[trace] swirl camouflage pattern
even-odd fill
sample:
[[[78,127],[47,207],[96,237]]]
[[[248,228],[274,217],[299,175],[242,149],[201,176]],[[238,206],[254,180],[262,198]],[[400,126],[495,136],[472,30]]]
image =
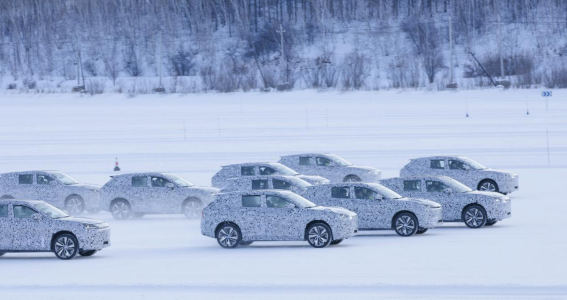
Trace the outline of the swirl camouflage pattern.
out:
[[[301,241],[306,240],[314,247],[324,247],[330,244],[337,244],[355,234],[358,229],[358,222],[356,214],[345,209],[318,206],[298,195],[289,191],[262,190],[224,193],[217,195],[215,200],[203,210],[203,217],[201,221],[201,231],[203,235],[217,239],[222,247],[231,248],[241,245],[247,245],[254,241]]]
[[[101,192],[101,209],[107,211],[111,212],[116,219],[126,219],[130,217],[141,217],[145,214],[185,214],[186,217],[195,219],[200,217],[202,209],[213,200],[214,196],[219,190],[215,188],[196,186],[183,178],[174,174],[166,173],[134,173],[112,176],[111,180],[102,187]]]
[[[308,153],[304,154],[299,154],[282,156],[279,162],[284,165],[295,170],[300,173],[308,175],[317,175],[329,179],[331,183],[348,182],[378,182],[381,178],[381,171],[377,168],[365,166],[357,166],[334,154],[325,154]]]
[[[266,176],[246,176],[237,178],[229,179],[227,185],[220,191],[223,192],[240,191],[273,189],[276,190],[288,190],[297,194],[300,194],[313,185],[295,176],[273,175],[268,175]]]
[[[422,233],[439,225],[442,215],[441,205],[432,201],[412,198],[405,198],[391,190],[379,184],[373,183],[355,183],[349,182],[308,187],[301,195],[316,204],[335,207],[342,207],[357,213],[359,220],[359,230],[387,230],[394,229],[400,236],[410,236],[416,233]],[[411,221],[412,225],[398,226],[404,223],[403,220]],[[411,215],[409,219],[403,217],[407,215]]]
[[[58,208],[66,210],[70,215],[79,215],[86,211],[93,212],[98,212],[100,205],[100,186],[82,183],[63,173],[58,171],[27,171],[23,172],[17,172],[0,174],[0,199],[34,199],[44,201]]]
[[[320,176],[312,176],[300,174],[297,172],[279,163],[243,163],[241,164],[236,164],[223,166],[221,170],[212,177],[212,186],[223,189],[227,184],[229,179],[251,176],[282,175],[291,176],[295,176],[313,185],[329,183],[329,180]]]
[[[89,218],[80,218],[72,217],[43,201],[31,200],[0,200],[0,255],[9,252],[54,252],[59,259],[71,259],[77,255],[90,256],[96,252],[110,246],[110,228],[107,223]]]
[[[486,225],[490,226],[501,220],[511,217],[511,203],[510,198],[501,194],[493,192],[475,191],[453,179],[446,176],[413,176],[409,177],[400,177],[381,180],[381,184],[393,190],[402,195],[409,197],[417,197],[430,199],[441,204],[443,208],[443,221],[448,222],[465,222],[466,225],[472,228],[478,228]]]
[[[403,177],[424,175],[447,176],[453,178],[472,189],[477,190],[495,192],[506,194],[518,190],[519,186],[518,174],[501,170],[490,169],[471,159],[466,157],[450,156],[434,156],[414,159],[400,170],[400,176]]]

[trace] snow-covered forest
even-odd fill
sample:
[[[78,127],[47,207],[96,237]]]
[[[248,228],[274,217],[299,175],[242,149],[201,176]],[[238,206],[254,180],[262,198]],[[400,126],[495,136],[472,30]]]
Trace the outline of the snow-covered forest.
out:
[[[563,0],[0,0],[1,47],[0,54],[1,89],[22,92],[67,92],[84,90],[90,93],[119,92],[138,94],[155,92],[184,93],[211,91],[225,92],[259,90],[324,89],[347,90],[406,89],[444,90],[453,82],[461,89],[473,89],[494,86],[493,81],[510,80],[512,88],[531,88],[536,87],[567,88],[567,38],[567,2]]]

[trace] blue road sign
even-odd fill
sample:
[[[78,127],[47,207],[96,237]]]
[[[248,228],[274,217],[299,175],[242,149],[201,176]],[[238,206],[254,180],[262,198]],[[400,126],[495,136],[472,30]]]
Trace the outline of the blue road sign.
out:
[[[552,91],[543,91],[542,93],[542,97],[551,97],[552,95]]]

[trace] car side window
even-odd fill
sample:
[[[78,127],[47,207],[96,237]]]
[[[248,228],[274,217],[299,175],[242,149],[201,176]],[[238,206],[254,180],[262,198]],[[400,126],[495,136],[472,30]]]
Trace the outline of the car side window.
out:
[[[37,212],[32,209],[26,206],[19,205],[15,205],[13,206],[14,216],[16,218],[30,218]]]
[[[350,198],[350,189],[347,185],[347,187],[332,187],[331,192],[331,197],[334,198],[346,199]]]
[[[291,184],[288,182],[281,180],[276,179],[272,179],[273,184],[273,188],[275,189],[279,189],[288,190],[291,188]]]
[[[151,180],[152,187],[166,187],[167,183],[169,183],[169,181],[161,177],[157,177],[153,176],[152,175]]]
[[[461,161],[457,160],[450,160],[448,161],[449,169],[456,170],[467,170],[469,169],[468,165],[467,165]]]
[[[277,196],[268,195],[267,197],[266,195],[266,204],[268,208],[285,208],[289,202],[285,199],[281,197]]]
[[[260,168],[259,166],[259,171],[260,175],[271,175],[275,173],[277,171],[270,167],[261,166]]]
[[[0,205],[0,218],[7,218],[8,216],[8,205]]]
[[[145,176],[133,176],[132,179],[132,187],[147,187],[147,177]]]
[[[403,183],[404,187],[404,191],[421,191],[421,180],[404,180]]]
[[[38,176],[37,174],[37,184],[40,184],[47,185],[52,181],[55,179],[47,175],[43,175],[39,174]]]
[[[244,176],[253,176],[255,175],[254,166],[244,166],[242,167],[241,168],[241,175]]]
[[[317,157],[316,160],[317,166],[330,166],[332,162],[328,159],[323,157]]]
[[[33,184],[33,175],[29,174],[24,174],[26,175],[19,175],[19,184]]]
[[[430,167],[433,169],[444,169],[445,167],[445,161],[442,159],[438,160],[431,160],[430,163]]]
[[[363,187],[354,187],[355,198],[357,199],[361,199],[374,200],[379,199],[378,193],[370,189]]]
[[[261,196],[259,195],[245,195],[247,196],[242,196],[242,207],[261,207]]]
[[[445,190],[446,186],[442,182],[434,181],[426,181],[426,188],[427,192],[442,192]]]
[[[255,190],[268,189],[268,180],[252,180],[252,189]]]
[[[299,165],[312,166],[313,164],[313,159],[310,157],[299,157]]]

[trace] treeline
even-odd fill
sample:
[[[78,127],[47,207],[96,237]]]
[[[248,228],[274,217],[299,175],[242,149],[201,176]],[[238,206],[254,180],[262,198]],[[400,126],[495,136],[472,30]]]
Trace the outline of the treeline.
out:
[[[562,37],[567,29],[567,2],[563,0],[41,0],[0,0],[0,72],[29,83],[51,77],[59,77],[85,84],[85,78],[106,77],[115,83],[121,77],[162,76],[199,76],[202,89],[225,91],[271,88],[290,89],[299,81],[305,86],[314,88],[339,87],[346,89],[372,88],[368,80],[387,80],[392,87],[413,87],[437,82],[443,85],[448,79],[439,75],[450,63],[449,47],[448,23],[451,16],[454,43],[461,53],[482,51],[476,41],[487,36],[496,36],[497,23],[500,18],[503,28],[541,31]],[[543,51],[548,58],[561,60],[567,49],[554,42],[552,51],[544,40],[532,53],[517,53],[509,43],[503,45],[508,75],[530,75],[523,79],[527,85],[545,81],[553,72],[534,74],[534,59]],[[485,83],[485,75],[476,64],[467,65],[465,75]],[[340,38],[354,47],[346,53],[337,54],[333,46]],[[493,53],[480,56],[489,69],[500,62]],[[315,54],[307,49],[318,49]]]

